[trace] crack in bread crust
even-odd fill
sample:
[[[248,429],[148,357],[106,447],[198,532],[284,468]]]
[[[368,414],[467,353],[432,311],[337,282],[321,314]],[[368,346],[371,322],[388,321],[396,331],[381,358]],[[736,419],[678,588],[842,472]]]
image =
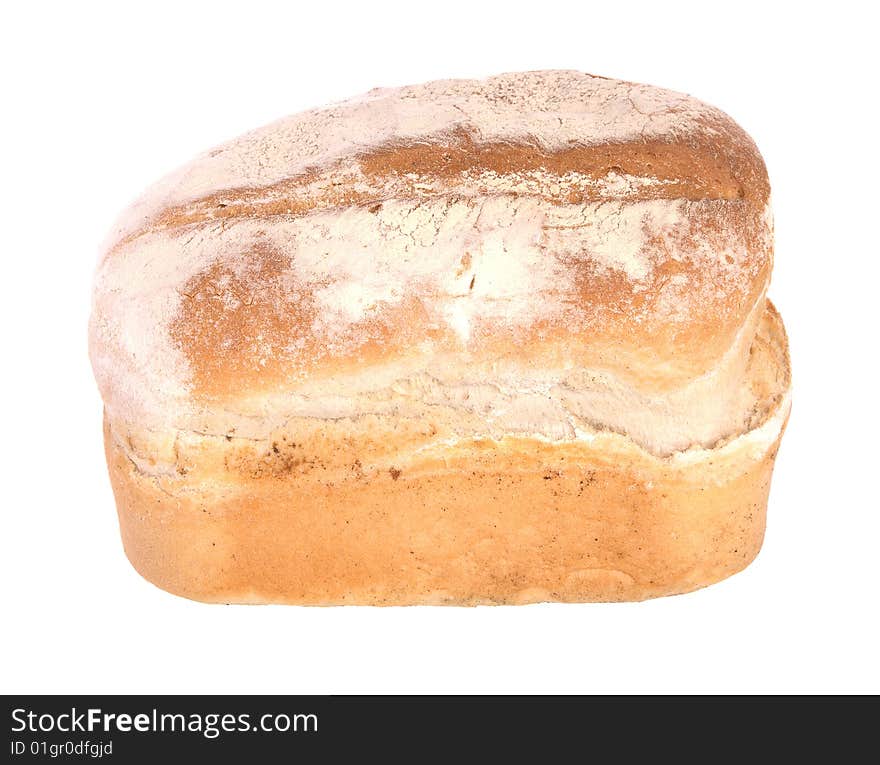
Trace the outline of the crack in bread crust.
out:
[[[669,139],[631,143],[573,147],[555,152],[524,144],[479,144],[463,129],[410,144],[397,141],[336,161],[332,166],[308,171],[266,186],[229,188],[192,201],[170,205],[116,243],[116,248],[146,233],[212,221],[257,217],[298,216],[320,211],[380,205],[387,199],[420,199],[437,196],[470,196],[508,187],[522,193],[537,194],[555,204],[579,204],[625,199],[744,200],[760,212],[769,199],[769,189],[760,156],[737,153],[749,143],[746,135],[736,136],[732,128],[719,122],[713,129],[679,144]],[[727,151],[718,152],[718,133],[728,133]]]

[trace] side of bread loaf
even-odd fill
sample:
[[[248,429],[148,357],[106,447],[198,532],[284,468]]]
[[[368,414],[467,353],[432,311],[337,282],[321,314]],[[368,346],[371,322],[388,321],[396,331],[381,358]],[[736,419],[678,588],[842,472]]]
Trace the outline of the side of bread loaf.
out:
[[[138,569],[165,588],[200,599],[296,602],[514,602],[539,599],[635,599],[684,590],[718,579],[749,561],[760,545],[772,460],[789,405],[785,331],[765,299],[772,266],[772,223],[766,170],[752,140],[725,114],[682,94],[570,72],[537,72],[375,91],[362,98],[288,118],[214,150],[155,186],[120,219],[98,267],[90,335],[92,362],[105,401],[108,457],[127,551]]]
[[[517,604],[545,601],[605,601],[638,600],[688,591],[720,580],[744,568],[761,548],[773,462],[789,410],[785,393],[771,416],[756,428],[714,449],[693,449],[660,459],[610,430],[566,441],[514,436],[448,439],[434,421],[353,416],[336,420],[294,419],[262,441],[177,432],[158,449],[153,436],[124,430],[105,420],[105,443],[125,549],[136,569],[152,582],[173,593],[206,602],[399,605],[414,604]],[[763,404],[788,388],[786,341],[781,321],[769,307],[755,340],[748,382]]]

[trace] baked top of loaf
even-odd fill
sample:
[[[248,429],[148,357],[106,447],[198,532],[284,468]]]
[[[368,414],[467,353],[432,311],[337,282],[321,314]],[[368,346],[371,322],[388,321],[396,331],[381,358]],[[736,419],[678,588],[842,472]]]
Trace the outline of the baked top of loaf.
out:
[[[110,418],[155,432],[172,430],[261,439],[292,418],[406,417],[414,400],[446,414],[451,438],[503,433],[566,441],[593,429],[616,431],[656,456],[717,444],[762,422],[783,393],[758,406],[744,381],[772,267],[772,227],[766,171],[754,143],[728,116],[690,96],[564,70],[375,90],[356,99],[289,117],[210,151],[154,186],[122,216],[106,246],[96,274],[90,341],[93,366]]]

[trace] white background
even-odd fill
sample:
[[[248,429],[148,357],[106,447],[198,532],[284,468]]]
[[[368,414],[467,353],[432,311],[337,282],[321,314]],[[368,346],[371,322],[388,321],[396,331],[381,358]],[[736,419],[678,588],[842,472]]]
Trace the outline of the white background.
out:
[[[396,8],[384,4],[214,2],[9,4],[0,23],[2,71],[3,347],[2,632],[0,690],[7,692],[672,692],[880,691],[878,612],[880,525],[878,498],[876,369],[878,276],[876,21],[868,18],[870,3],[695,3],[413,2]],[[723,108],[753,135],[765,156],[773,184],[778,254],[770,295],[784,315],[791,339],[795,386],[793,415],[777,463],[764,550],[747,571],[698,593],[639,604],[394,609],[206,606],[169,596],[140,579],[124,558],[101,447],[101,405],[87,359],[86,334],[91,274],[101,242],[118,212],[150,182],[212,145],[280,116],[382,86],[539,68],[571,68],[683,90]]]

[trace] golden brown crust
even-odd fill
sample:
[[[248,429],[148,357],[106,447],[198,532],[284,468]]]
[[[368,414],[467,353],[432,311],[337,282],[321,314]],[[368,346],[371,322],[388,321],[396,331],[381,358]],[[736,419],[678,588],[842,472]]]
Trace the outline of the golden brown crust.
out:
[[[395,467],[367,478],[354,471],[349,481],[327,485],[289,473],[281,478],[254,479],[232,496],[216,498],[209,493],[168,493],[134,467],[107,433],[108,458],[126,554],[146,579],[175,594],[209,602],[374,605],[507,603],[636,600],[684,592],[711,584],[744,568],[758,552],[763,537],[767,499],[776,446],[717,483],[700,481],[671,468],[646,471],[552,448],[536,448],[530,461],[503,458],[488,446],[482,459],[448,460],[445,471],[404,472]]]
[[[537,144],[508,142],[502,143],[482,143],[465,130],[459,129],[439,143],[423,142],[410,144],[399,142],[367,151],[359,157],[360,166],[367,176],[381,181],[390,174],[445,178],[454,183],[470,173],[491,172],[500,175],[543,171],[563,179],[572,172],[598,181],[612,174],[654,178],[662,182],[645,190],[643,198],[724,199],[745,199],[760,211],[768,201],[770,189],[763,161],[754,144],[741,128],[727,118],[703,119],[702,129],[683,136],[670,135],[660,139],[646,139],[573,146],[551,152]],[[570,189],[563,183],[548,196],[552,201],[572,203],[613,199],[613,190],[600,185]]]
[[[183,300],[179,311],[169,327],[170,336],[186,355],[193,379],[193,387],[207,397],[234,399],[247,390],[270,389],[289,375],[287,347],[298,343],[308,355],[316,355],[315,342],[307,330],[316,313],[310,291],[301,286],[289,286],[283,281],[287,258],[277,249],[257,241],[251,250],[246,271],[238,273],[221,262],[216,262],[189,280],[182,288]],[[258,341],[262,350],[263,364],[254,364],[253,348]],[[232,302],[217,298],[223,295],[232,295]]]
[[[139,573],[162,588],[194,599],[215,602],[323,604],[457,604],[637,600],[688,591],[727,577],[746,566],[761,548],[772,467],[787,414],[788,362],[784,329],[771,306],[752,352],[761,364],[750,375],[755,397],[771,409],[752,431],[712,450],[660,459],[611,434],[586,441],[551,443],[527,438],[475,439],[445,444],[429,422],[395,422],[390,418],[291,429],[266,442],[204,437],[176,438],[164,457],[150,433],[140,440],[105,421],[105,443],[126,552]]]

